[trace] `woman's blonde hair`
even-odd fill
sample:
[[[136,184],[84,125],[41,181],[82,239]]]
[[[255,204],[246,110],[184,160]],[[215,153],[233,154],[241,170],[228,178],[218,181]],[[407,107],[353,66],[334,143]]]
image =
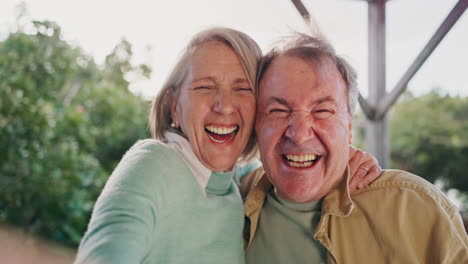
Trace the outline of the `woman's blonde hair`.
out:
[[[256,80],[257,66],[262,56],[261,50],[254,40],[244,33],[233,29],[220,27],[215,27],[201,31],[193,37],[182,54],[180,58],[154,100],[153,99],[149,117],[149,126],[152,137],[160,140],[166,142],[167,140],[164,135],[165,132],[173,132],[185,137],[180,129],[171,127],[172,120],[171,109],[171,95],[177,98],[181,87],[188,75],[190,66],[190,59],[197,49],[205,43],[211,41],[217,41],[225,44],[233,50],[237,54],[250,85],[257,91],[256,86]],[[255,155],[257,149],[254,132],[253,130],[251,136],[240,158],[245,160],[249,159]]]

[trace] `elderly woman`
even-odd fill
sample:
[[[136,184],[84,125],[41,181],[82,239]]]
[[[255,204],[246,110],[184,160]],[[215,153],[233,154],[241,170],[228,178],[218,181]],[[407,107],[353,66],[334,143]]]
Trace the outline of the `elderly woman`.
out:
[[[257,63],[261,57],[261,51],[257,44],[246,34],[228,28],[212,28],[199,33],[191,41],[153,103],[150,118],[150,125],[153,138],[137,142],[125,155],[109,179],[95,206],[88,230],[80,245],[76,263],[244,263],[242,230],[244,223],[244,212],[238,186],[239,178],[259,166],[258,162],[250,161],[255,152],[255,141],[252,133],[255,117],[255,82]],[[361,164],[379,170],[372,158],[358,151],[350,164],[355,173],[355,179],[361,179],[365,170],[356,170]],[[365,182],[377,176],[375,172],[365,177]]]

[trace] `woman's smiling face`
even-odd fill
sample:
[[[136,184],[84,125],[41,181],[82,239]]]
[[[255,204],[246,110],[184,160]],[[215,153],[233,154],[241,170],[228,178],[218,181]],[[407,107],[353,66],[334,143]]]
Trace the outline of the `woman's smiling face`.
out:
[[[191,58],[188,76],[184,82],[177,96],[173,98],[171,106],[173,120],[176,125],[180,127],[183,133],[189,141],[195,154],[204,165],[213,171],[230,171],[243,151],[251,135],[255,118],[255,90],[251,86],[245,74],[237,54],[229,47],[223,43],[216,41],[210,41],[201,45],[195,52]]]

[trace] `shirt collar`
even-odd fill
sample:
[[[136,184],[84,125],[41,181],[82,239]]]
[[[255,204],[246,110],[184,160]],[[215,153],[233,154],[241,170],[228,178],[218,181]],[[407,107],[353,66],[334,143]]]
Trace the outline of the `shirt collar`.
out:
[[[278,203],[287,208],[297,212],[311,212],[318,211],[322,208],[321,207],[322,200],[304,203],[298,203],[289,201],[278,196],[277,195],[274,189],[272,188],[269,193],[269,196],[278,202]]]
[[[202,192],[206,195],[208,193],[216,195],[222,195],[226,193],[231,185],[235,170],[227,172],[213,172],[205,166],[201,162],[195,154],[188,140],[182,136],[178,134],[170,132],[165,132],[164,136],[168,141],[167,145],[179,154],[196,179],[201,188]]]

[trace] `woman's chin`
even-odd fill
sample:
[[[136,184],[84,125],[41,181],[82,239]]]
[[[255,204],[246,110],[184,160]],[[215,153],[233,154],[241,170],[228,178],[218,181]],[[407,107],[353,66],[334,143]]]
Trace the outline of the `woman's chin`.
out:
[[[235,145],[227,146],[210,145],[207,143],[204,148],[198,156],[200,161],[208,168],[213,171],[217,172],[221,172],[228,171],[232,170],[237,162],[240,155],[241,155],[240,148]]]

